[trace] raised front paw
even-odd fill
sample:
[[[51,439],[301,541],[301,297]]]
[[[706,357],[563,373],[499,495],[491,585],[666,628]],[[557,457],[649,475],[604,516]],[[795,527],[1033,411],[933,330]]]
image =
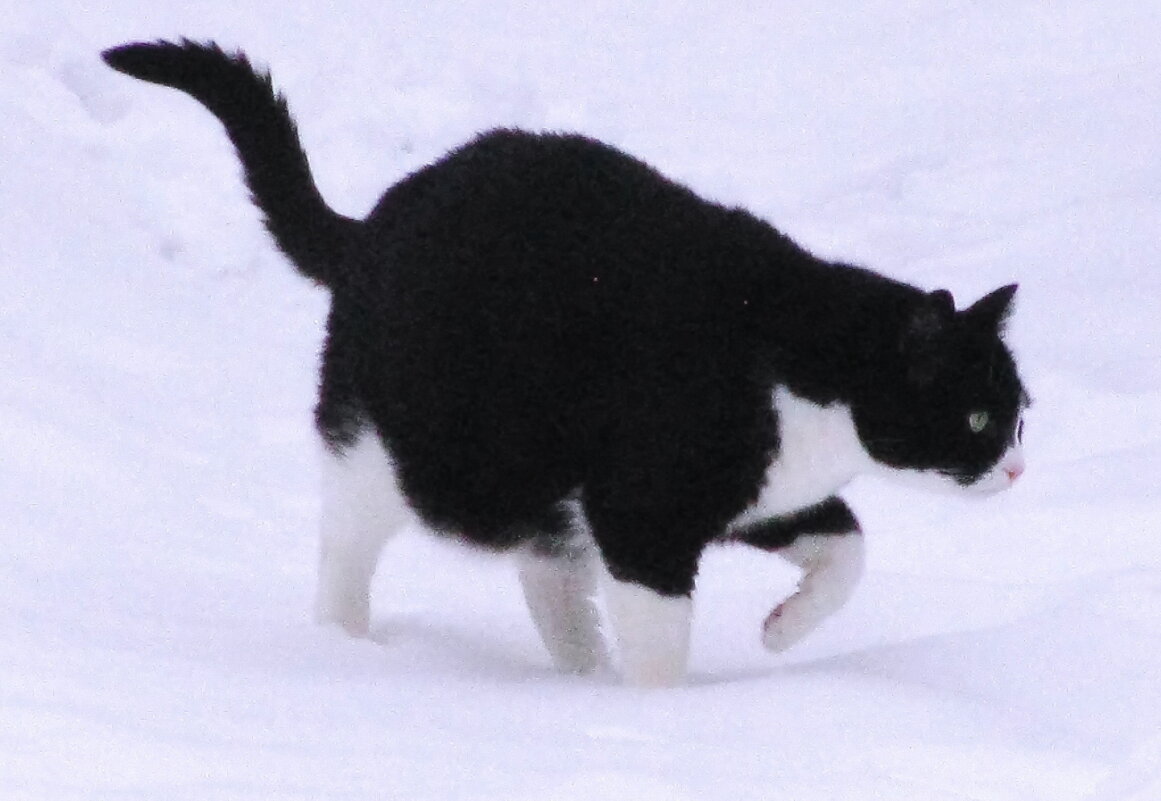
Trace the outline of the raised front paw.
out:
[[[790,546],[777,552],[783,557],[803,568],[804,572],[797,591],[773,610],[764,621],[762,639],[764,646],[771,651],[782,651],[795,644],[813,630],[824,620],[842,607],[851,596],[863,571],[864,561],[864,545],[861,533],[856,532],[847,534],[809,535],[800,537]]]

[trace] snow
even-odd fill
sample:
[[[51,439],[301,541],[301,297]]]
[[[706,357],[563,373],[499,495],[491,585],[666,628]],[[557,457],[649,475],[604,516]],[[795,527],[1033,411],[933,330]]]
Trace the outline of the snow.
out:
[[[0,490],[5,554],[0,569],[0,797],[7,799],[470,799],[474,801],[686,800],[1153,801],[1161,795],[1161,277],[1155,251],[1161,216],[1161,6],[1134,0],[1037,2],[625,3],[595,0],[569,7],[495,0],[454,3],[151,2],[8,4],[0,37]],[[862,481],[847,494],[868,533],[867,575],[848,606],[799,645],[777,657],[760,648],[760,622],[798,577],[776,558],[732,546],[707,555],[696,602],[689,687],[651,693],[554,673],[526,612],[511,562],[463,552],[409,530],[390,543],[376,586],[369,643],[312,625],[319,462],[309,418],[326,296],[292,274],[264,237],[217,122],[181,94],[136,83],[103,67],[97,52],[121,41],[183,35],[242,47],[273,69],[296,114],[324,194],[341,212],[363,214],[386,185],[482,129],[497,125],[580,130],[625,147],[708,196],[752,208],[816,251],[866,264],[926,287],[950,286],[962,305],[1010,280],[1022,284],[1010,337],[1036,402],[1027,419],[1028,472],[1013,491],[979,503]]]

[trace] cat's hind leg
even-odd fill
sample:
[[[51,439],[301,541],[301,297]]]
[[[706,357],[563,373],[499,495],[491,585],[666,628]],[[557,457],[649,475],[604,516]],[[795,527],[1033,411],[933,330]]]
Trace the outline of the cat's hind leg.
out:
[[[736,540],[776,553],[802,569],[803,574],[796,591],[772,610],[763,624],[762,643],[771,651],[782,651],[799,641],[849,600],[862,574],[865,560],[863,536],[856,519],[846,504],[835,496],[821,503],[791,515],[775,518],[750,525],[729,535],[729,539]]]
[[[608,653],[601,633],[599,616],[594,599],[599,571],[598,556],[591,540],[582,533],[565,538],[547,536],[535,539],[518,553],[519,573],[525,598],[535,625],[556,667],[563,672],[586,674],[608,667]]]
[[[371,583],[384,542],[410,519],[405,502],[398,490],[391,461],[375,431],[368,429],[359,433],[351,444],[338,447],[328,445],[325,452],[318,580],[315,608],[316,620],[322,624],[337,625],[353,636],[366,636],[369,628]]]

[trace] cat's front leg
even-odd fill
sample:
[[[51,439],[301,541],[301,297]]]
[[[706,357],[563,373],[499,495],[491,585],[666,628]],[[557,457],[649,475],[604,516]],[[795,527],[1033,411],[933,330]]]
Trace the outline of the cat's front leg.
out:
[[[730,534],[729,539],[743,542],[778,554],[804,571],[796,592],[779,604],[767,617],[763,625],[762,643],[771,651],[782,651],[799,641],[849,600],[863,572],[865,560],[863,535],[853,514],[843,500],[833,497],[819,504],[793,514],[756,523]]]
[[[856,530],[845,534],[809,534],[801,536],[794,544],[777,552],[805,571],[796,591],[769,614],[764,622],[762,640],[765,647],[772,651],[782,651],[797,643],[828,617],[839,610],[851,597],[863,570],[864,562],[864,545],[862,533]]]
[[[592,502],[588,512],[594,535],[607,571],[604,595],[618,650],[623,681],[628,685],[642,687],[677,686],[684,682],[688,664],[692,615],[692,593],[698,561],[703,544],[696,535],[698,527],[667,512],[650,516],[645,509],[633,508],[628,514]]]
[[[638,687],[669,687],[681,685],[685,678],[688,664],[692,615],[692,599],[690,595],[670,595],[634,581],[622,581],[610,576],[604,592],[619,651],[623,680],[628,685]]]

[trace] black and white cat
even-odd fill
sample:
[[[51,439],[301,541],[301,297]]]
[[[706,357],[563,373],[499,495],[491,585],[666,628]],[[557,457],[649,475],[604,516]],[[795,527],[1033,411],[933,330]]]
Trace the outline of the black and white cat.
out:
[[[614,148],[580,136],[501,130],[486,133],[393,186],[362,222],[337,215],[320,197],[285,102],[243,56],[187,41],[125,45],[103,54],[119,72],[186,91],[220,118],[240,157],[250,189],[278,246],[302,273],[332,292],[316,421],[327,450],[317,617],[359,636],[368,630],[370,584],[384,541],[414,513],[429,529],[485,548],[514,550],[532,617],[557,667],[585,673],[608,663],[593,597],[600,574],[626,682],[641,685],[677,684],[685,676],[695,573],[706,545],[733,540],[780,554],[805,570],[801,586],[764,621],[763,642],[775,651],[795,642],[848,599],[863,569],[863,538],[854,514],[835,493],[858,473],[895,473],[984,495],[1009,487],[1023,471],[1021,416],[1027,397],[1001,335],[1016,287],[1005,286],[958,312],[948,291],[926,292],[857,267],[823,262],[750,213],[710,203]]]

